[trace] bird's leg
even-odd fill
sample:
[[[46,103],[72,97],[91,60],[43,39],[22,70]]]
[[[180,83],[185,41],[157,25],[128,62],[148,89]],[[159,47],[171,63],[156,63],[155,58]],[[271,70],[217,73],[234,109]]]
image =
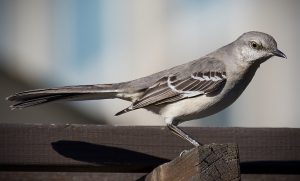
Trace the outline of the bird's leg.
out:
[[[173,133],[183,139],[186,140],[195,146],[197,146],[195,147],[202,145],[196,141],[189,136],[183,131],[173,124],[172,123],[168,123],[167,126],[172,132]]]

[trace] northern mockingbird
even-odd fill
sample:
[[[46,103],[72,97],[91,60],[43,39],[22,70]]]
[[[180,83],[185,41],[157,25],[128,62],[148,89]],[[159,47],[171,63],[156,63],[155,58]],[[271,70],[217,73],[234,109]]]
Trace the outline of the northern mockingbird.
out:
[[[253,77],[260,64],[264,62],[272,56],[276,56],[286,58],[285,54],[277,49],[277,44],[273,37],[267,34],[260,32],[253,31],[242,34],[236,41],[224,46],[209,54],[196,60],[138,79],[126,82],[109,84],[84,85],[32,90],[13,94],[6,99],[17,103],[11,106],[12,109],[19,109],[55,101],[78,100],[105,99],[118,98],[132,102],[130,106],[115,115],[120,115],[133,110],[143,108],[157,114],[161,115],[164,119],[168,127],[172,132],[198,147],[198,143],[177,127],[178,124],[192,119],[201,118],[214,114],[231,105],[241,94],[245,89]]]

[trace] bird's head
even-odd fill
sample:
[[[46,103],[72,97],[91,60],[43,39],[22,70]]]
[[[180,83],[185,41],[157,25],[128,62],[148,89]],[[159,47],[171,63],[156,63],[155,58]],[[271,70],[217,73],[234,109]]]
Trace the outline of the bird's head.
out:
[[[239,58],[243,60],[244,61],[251,63],[257,62],[261,63],[265,61],[273,56],[279,56],[277,57],[287,58],[286,55],[277,48],[277,43],[273,37],[265,33],[253,31],[242,34],[235,42],[236,46],[234,47],[238,47],[238,50]]]

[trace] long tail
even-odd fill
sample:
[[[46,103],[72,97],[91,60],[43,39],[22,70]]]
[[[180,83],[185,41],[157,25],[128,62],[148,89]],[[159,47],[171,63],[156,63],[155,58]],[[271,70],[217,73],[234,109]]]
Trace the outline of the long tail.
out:
[[[15,102],[15,104],[10,106],[11,109],[20,109],[28,107],[46,103],[51,102],[65,100],[69,100],[73,101],[82,100],[105,99],[116,98],[118,93],[123,91],[119,89],[117,84],[99,84],[97,85],[88,85],[70,86],[54,88],[42,89],[31,90],[17,93],[6,98],[7,100]]]

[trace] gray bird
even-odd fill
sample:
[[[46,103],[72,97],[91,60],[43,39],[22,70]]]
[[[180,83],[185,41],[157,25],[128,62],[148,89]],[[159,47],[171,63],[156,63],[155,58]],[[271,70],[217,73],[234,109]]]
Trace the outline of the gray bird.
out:
[[[216,113],[231,105],[241,94],[245,89],[252,79],[260,64],[264,62],[273,56],[286,58],[285,54],[277,49],[277,44],[273,37],[267,34],[260,32],[252,31],[243,34],[236,40],[228,45],[224,46],[209,54],[196,60],[131,81],[111,84],[84,85],[32,90],[17,93],[8,97],[7,100],[17,102],[10,107],[13,109],[20,109],[50,102],[72,100],[70,101],[118,98],[132,102],[130,106],[115,115],[119,115],[137,109],[143,108],[157,114],[161,115],[164,119],[168,127],[172,132],[196,146],[201,145],[176,126],[182,122],[198,118],[202,118]]]

